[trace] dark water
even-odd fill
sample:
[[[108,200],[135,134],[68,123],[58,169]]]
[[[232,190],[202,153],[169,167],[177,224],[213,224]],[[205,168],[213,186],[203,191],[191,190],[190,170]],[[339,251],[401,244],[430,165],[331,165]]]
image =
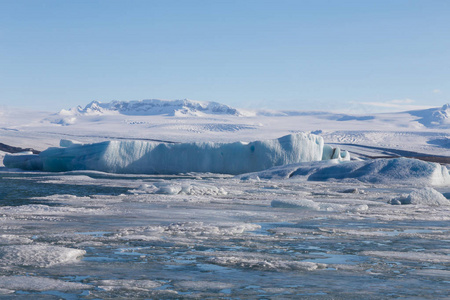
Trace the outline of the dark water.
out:
[[[43,174],[24,173],[19,174],[13,173],[0,173],[0,206],[16,206],[30,204],[42,204],[44,201],[30,199],[36,197],[43,197],[58,194],[68,194],[80,197],[99,194],[106,195],[119,195],[127,192],[129,188],[117,187],[112,187],[96,185],[74,185],[66,184],[44,183],[36,178],[43,179]],[[45,201],[45,205],[53,205],[46,201]]]

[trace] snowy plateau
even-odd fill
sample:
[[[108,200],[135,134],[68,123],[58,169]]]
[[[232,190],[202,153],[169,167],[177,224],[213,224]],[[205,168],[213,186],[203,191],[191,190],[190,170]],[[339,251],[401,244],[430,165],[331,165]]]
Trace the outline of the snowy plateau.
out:
[[[0,107],[0,299],[223,299],[449,299],[450,278],[450,106],[403,112],[361,115],[325,112],[244,110],[217,103],[188,100],[144,100],[132,101],[95,102],[55,113]]]

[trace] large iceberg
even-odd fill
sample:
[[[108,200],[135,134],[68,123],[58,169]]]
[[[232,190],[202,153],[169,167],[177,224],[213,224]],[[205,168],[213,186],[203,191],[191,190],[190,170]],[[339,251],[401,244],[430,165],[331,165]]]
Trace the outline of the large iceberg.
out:
[[[90,144],[79,144],[66,141],[61,141],[61,147],[53,147],[46,150],[37,155],[28,154],[20,155],[6,155],[4,159],[4,165],[9,168],[17,168],[29,170],[55,171],[56,172],[76,170],[94,170],[113,173],[157,174],[175,174],[193,172],[205,172],[231,174],[239,174],[264,170],[272,167],[302,162],[317,161],[324,159],[338,158],[344,160],[349,159],[348,153],[324,145],[323,138],[316,135],[305,133],[298,133],[272,140],[256,141],[248,143],[241,142],[227,143],[200,142],[192,143],[165,143],[141,141],[108,141]]]

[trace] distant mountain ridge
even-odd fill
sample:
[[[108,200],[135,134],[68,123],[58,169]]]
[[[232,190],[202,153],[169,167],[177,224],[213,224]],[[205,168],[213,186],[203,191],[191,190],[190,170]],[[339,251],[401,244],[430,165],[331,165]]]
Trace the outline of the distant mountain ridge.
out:
[[[150,100],[130,101],[114,101],[107,103],[102,103],[98,101],[93,101],[83,108],[80,106],[68,110],[64,110],[59,114],[68,115],[100,115],[112,113],[118,113],[126,115],[157,115],[180,116],[199,116],[207,114],[215,114],[239,116],[245,115],[243,112],[233,107],[215,102],[205,102],[186,99],[182,100],[170,100],[148,99]]]
[[[417,121],[427,127],[431,127],[450,128],[450,103],[446,103],[440,108],[432,108],[423,110],[411,111],[409,113],[414,116],[421,117]]]
[[[72,125],[78,122],[79,118],[87,121],[93,117],[101,118],[111,116],[156,116],[189,117],[227,116],[234,117],[280,117],[313,116],[319,119],[342,122],[355,121],[362,122],[375,120],[384,114],[371,114],[367,115],[335,113],[323,111],[297,111],[275,110],[247,110],[239,109],[223,104],[216,102],[197,101],[188,99],[178,100],[171,100],[149,99],[150,100],[130,101],[115,101],[104,103],[97,101],[93,101],[84,107],[80,106],[75,107],[68,110],[63,109],[58,113],[52,115],[45,119],[51,123],[62,125]],[[402,112],[411,115],[412,117],[408,124],[423,126],[430,128],[438,128],[445,129],[450,128],[450,104],[446,104],[441,107]]]

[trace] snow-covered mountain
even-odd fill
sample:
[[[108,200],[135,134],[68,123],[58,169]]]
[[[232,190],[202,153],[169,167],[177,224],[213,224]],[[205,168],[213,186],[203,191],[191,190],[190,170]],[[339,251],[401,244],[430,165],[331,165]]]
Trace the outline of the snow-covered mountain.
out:
[[[151,100],[131,101],[114,101],[107,103],[103,103],[96,101],[91,102],[83,108],[80,106],[67,110],[60,111],[62,115],[100,115],[114,113],[119,113],[125,115],[156,115],[179,116],[201,116],[211,114],[215,114],[241,116],[245,115],[244,112],[226,105],[215,102],[205,102],[186,99],[182,100],[169,100],[149,99]]]
[[[448,103],[439,108],[432,108],[423,110],[411,111],[410,113],[411,115],[419,117],[417,121],[427,127],[431,127],[450,128],[450,104]]]

